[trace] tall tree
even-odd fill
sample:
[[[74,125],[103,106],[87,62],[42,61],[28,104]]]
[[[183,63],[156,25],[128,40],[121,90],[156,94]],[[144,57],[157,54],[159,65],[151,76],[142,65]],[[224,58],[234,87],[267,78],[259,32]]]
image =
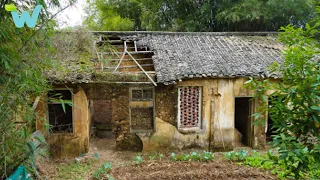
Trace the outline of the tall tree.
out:
[[[286,0],[282,1],[274,0],[120,0],[112,1],[94,0],[90,3],[96,5],[89,9],[98,10],[98,12],[93,20],[89,14],[85,24],[93,23],[98,25],[94,28],[102,27],[100,30],[138,30],[161,31],[276,31],[282,26],[289,24],[297,26],[302,26],[314,16],[315,10],[316,0]],[[122,25],[121,19],[129,21],[125,24],[130,25],[129,20],[135,25],[128,27],[124,29]],[[100,24],[107,19],[109,23],[113,22],[120,27]],[[108,12],[112,10],[112,17]],[[120,18],[113,20],[113,16]]]
[[[306,23],[304,28],[297,28],[291,25],[281,28],[282,31],[279,35],[279,39],[285,46],[283,53],[283,64],[274,64],[270,67],[271,73],[281,75],[283,80],[277,83],[272,83],[267,79],[258,79],[247,81],[248,86],[255,91],[255,98],[259,98],[261,101],[259,108],[255,114],[253,114],[257,121],[264,124],[265,114],[268,113],[273,122],[272,129],[276,133],[273,137],[273,145],[278,151],[279,157],[275,156],[270,158],[277,163],[284,163],[287,170],[285,175],[290,178],[299,179],[308,179],[308,177],[303,177],[303,173],[313,170],[319,170],[320,166],[320,131],[319,129],[320,119],[320,47],[319,42],[320,18],[316,17],[311,23]],[[269,101],[265,94],[267,90],[272,90]],[[317,8],[320,16],[320,7]]]
[[[143,27],[147,29],[152,31],[156,30],[173,31],[189,31],[193,32],[198,31],[214,31],[226,29],[225,28],[226,23],[222,24],[216,20],[216,16],[219,9],[225,6],[226,4],[224,0],[196,0],[198,1],[190,0],[159,0],[155,1],[145,0],[140,0],[140,4],[142,7],[142,14],[141,19]]]
[[[134,30],[140,30],[141,28],[140,21],[139,16],[140,18],[140,12],[138,3],[136,1],[122,0],[112,1],[98,0],[93,1],[88,1],[88,6],[86,10],[87,14],[84,24],[87,27],[92,30],[106,30],[113,31],[117,30],[119,31]]]
[[[50,35],[53,31],[54,25],[54,18],[57,13],[52,13],[52,7],[58,12],[68,6],[62,7],[60,0],[54,0],[49,2],[41,0],[27,0],[23,1],[5,0],[1,0],[0,3],[0,85],[0,179],[6,178],[18,166],[22,164],[27,164],[28,160],[28,151],[26,151],[26,140],[34,128],[36,113],[32,105],[36,97],[41,95],[51,88],[43,74],[46,71],[55,63],[51,59],[43,56],[44,52],[48,52],[48,46],[50,43]],[[36,5],[42,5],[42,9],[35,28],[29,28],[26,26],[22,28],[17,28],[14,23],[10,13],[4,9],[6,4],[12,4],[16,6],[18,11],[26,11],[33,10]],[[75,2],[71,0],[67,4]]]
[[[303,26],[307,22],[315,17],[316,7],[318,1],[314,0],[286,0],[282,1],[274,0],[229,0],[229,5],[226,6],[219,9],[217,16],[217,20],[224,23],[227,23],[229,30],[234,31],[277,31],[280,27],[285,26],[289,24],[299,27]]]

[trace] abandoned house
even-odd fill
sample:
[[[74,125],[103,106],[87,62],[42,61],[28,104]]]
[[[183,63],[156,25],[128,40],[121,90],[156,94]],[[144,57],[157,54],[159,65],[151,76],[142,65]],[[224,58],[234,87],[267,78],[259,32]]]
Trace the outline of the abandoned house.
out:
[[[251,100],[253,92],[243,86],[249,77],[270,78],[277,82],[277,76],[268,72],[266,68],[274,62],[281,63],[281,45],[277,40],[277,35],[273,33],[199,33],[145,32],[92,32],[92,42],[87,42],[93,49],[92,54],[81,59],[66,62],[65,66],[73,66],[74,71],[62,77],[61,72],[47,76],[54,86],[54,91],[42,98],[37,107],[40,116],[36,126],[46,134],[54,155],[59,156],[75,156],[88,151],[90,137],[95,134],[99,137],[115,138],[117,149],[152,150],[163,148],[200,148],[206,150],[229,150],[240,144],[254,148],[260,148],[265,145],[268,126],[256,126],[252,124],[253,120],[250,115],[254,113],[259,104],[256,100]],[[55,93],[60,94],[63,100],[68,100],[72,102],[72,106],[66,105],[64,109],[59,101],[48,101],[48,97]],[[44,128],[44,123],[49,123],[52,127],[49,131]]]

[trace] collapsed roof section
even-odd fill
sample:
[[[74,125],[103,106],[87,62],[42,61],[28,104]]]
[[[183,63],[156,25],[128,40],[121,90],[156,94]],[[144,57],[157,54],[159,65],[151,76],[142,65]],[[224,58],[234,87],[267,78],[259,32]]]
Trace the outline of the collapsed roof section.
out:
[[[53,67],[49,71],[43,72],[50,82],[55,84],[68,83],[74,84],[83,83],[95,83],[140,84],[152,84],[156,85],[156,77],[152,57],[154,53],[145,46],[137,46],[136,41],[128,39],[124,40],[117,36],[111,36],[103,34],[97,34],[80,30],[72,32],[57,32],[52,40],[55,51],[51,54],[45,55],[53,59],[52,63]]]
[[[115,36],[103,34],[95,34],[97,38],[94,42],[94,51],[97,56],[93,56],[98,60],[95,66],[95,68],[101,71],[112,71],[112,74],[123,75],[128,74],[132,75],[141,74],[146,76],[150,82],[156,86],[155,74],[153,60],[152,61],[153,51],[149,50],[148,46],[142,45],[138,46],[136,39],[124,39],[118,36]]]

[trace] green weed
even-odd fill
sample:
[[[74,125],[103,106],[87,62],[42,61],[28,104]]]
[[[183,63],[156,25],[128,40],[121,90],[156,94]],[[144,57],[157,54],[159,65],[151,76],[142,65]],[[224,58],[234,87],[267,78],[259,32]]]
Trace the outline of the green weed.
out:
[[[102,177],[106,177],[109,180],[114,180],[114,178],[109,174],[108,174],[109,172],[112,168],[112,164],[110,162],[106,162],[108,163],[103,164],[100,168],[95,171],[92,176],[94,180],[95,179],[102,179]]]
[[[58,171],[59,173],[57,177],[59,179],[70,179],[81,180],[85,174],[89,172],[92,166],[92,165],[96,162],[92,160],[90,161],[84,162],[82,163],[78,162],[64,163],[59,165],[58,167]]]
[[[138,155],[133,158],[133,162],[137,165],[142,163],[143,161],[143,160],[142,156]]]

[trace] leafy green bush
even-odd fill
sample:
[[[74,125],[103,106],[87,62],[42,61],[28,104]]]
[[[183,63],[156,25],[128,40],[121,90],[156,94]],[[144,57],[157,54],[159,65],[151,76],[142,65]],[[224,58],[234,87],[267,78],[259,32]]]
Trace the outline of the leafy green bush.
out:
[[[241,150],[236,152],[235,151],[231,151],[223,154],[223,158],[228,160],[235,161],[244,161],[246,158],[248,153],[249,152],[245,150]]]
[[[288,164],[284,159],[280,160],[281,156],[278,154],[276,154],[272,151],[274,150],[270,150],[266,153],[260,153],[257,151],[253,151],[250,153],[246,152],[248,151],[244,151],[234,152],[235,151],[228,152],[223,154],[223,158],[227,160],[238,162],[238,165],[242,166],[243,165],[262,169],[271,171],[272,174],[276,175],[280,179],[295,178],[295,174],[287,168]],[[320,170],[319,166],[313,166],[311,167],[310,168],[310,172],[302,173],[299,176],[306,179],[320,179]],[[295,164],[291,164],[289,165],[296,166],[297,166],[297,162]]]
[[[92,177],[94,178],[92,179],[102,179],[102,177],[107,177],[108,180],[113,180],[114,178],[109,174],[108,173],[112,168],[112,164],[110,162],[106,162],[108,163],[103,164],[99,169],[94,172]]]
[[[176,154],[172,152],[171,155],[171,160],[173,161],[177,161],[178,159]]]
[[[158,154],[158,159],[161,160],[165,157],[165,155],[161,153]]]
[[[142,163],[143,161],[143,159],[141,155],[138,155],[133,158],[133,162],[137,165]]]
[[[192,161],[200,161],[201,159],[201,155],[196,152],[191,152],[190,155]]]
[[[214,159],[214,157],[213,153],[208,151],[204,151],[201,157],[201,160],[204,161],[209,161]]]
[[[200,154],[196,152],[192,152],[189,154],[181,153],[183,154],[177,155],[175,153],[171,153],[171,160],[176,161],[209,161],[214,159],[214,155],[210,152],[205,151],[201,154]]]
[[[272,74],[280,75],[283,79],[277,83],[270,83],[268,79],[252,79],[246,83],[250,88],[256,92],[254,96],[261,102],[258,111],[253,115],[256,119],[257,124],[264,124],[265,119],[265,115],[268,111],[270,117],[273,121],[273,129],[278,133],[273,138],[273,146],[278,148],[279,157],[271,159],[277,164],[283,164],[286,170],[284,176],[291,178],[300,179],[310,175],[316,175],[317,171],[313,167],[320,162],[320,135],[319,131],[320,119],[320,69],[319,52],[320,46],[319,42],[320,16],[316,16],[316,19],[303,27],[298,28],[291,25],[280,29],[284,32],[279,34],[279,39],[285,46],[283,53],[284,62],[280,64],[274,63],[269,69]],[[268,102],[267,93],[268,90],[274,90],[271,95],[270,102]],[[320,14],[320,7],[318,7],[318,14]]]

